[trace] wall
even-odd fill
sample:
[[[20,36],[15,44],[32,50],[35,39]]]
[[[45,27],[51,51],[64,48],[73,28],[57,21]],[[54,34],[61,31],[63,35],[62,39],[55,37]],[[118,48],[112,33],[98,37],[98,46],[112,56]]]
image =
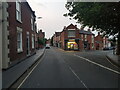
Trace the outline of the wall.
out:
[[[30,52],[29,56],[30,55],[35,52],[36,49],[34,49],[36,48],[32,49],[32,35],[36,36],[35,35],[36,32],[32,30],[31,29],[31,16],[33,13],[29,7],[27,3],[28,2],[22,2],[21,5],[21,11],[22,17],[21,15],[22,21],[22,22],[17,21],[16,18],[16,3],[14,2],[8,2],[9,6],[8,10],[9,14],[9,18],[8,19],[9,23],[9,27],[8,29],[10,33],[9,38],[10,42],[9,46],[10,50],[10,55],[9,53],[10,60],[11,62],[23,59],[27,57],[28,56],[27,53],[27,33],[29,33],[30,48]],[[22,42],[23,52],[19,53],[17,51],[17,27],[23,28],[22,29]]]
[[[0,2],[0,90],[2,90],[2,2]]]
[[[6,2],[4,2],[2,3],[3,7],[2,9],[3,9],[2,13],[3,17],[2,15],[3,22],[2,27],[2,68],[5,69],[7,68],[10,62],[8,55],[9,53],[8,45],[9,43],[8,37],[9,33],[8,28],[9,22],[8,24],[7,17],[9,16],[7,11],[8,5]]]

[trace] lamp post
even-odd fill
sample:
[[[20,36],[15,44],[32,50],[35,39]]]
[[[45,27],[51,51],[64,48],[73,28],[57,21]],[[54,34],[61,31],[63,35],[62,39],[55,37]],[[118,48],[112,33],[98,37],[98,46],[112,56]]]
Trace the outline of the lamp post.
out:
[[[36,32],[35,39],[36,43],[35,41],[36,45],[36,49],[40,48],[39,47],[38,42],[38,35],[37,31],[38,33],[37,28],[37,22],[36,25]],[[42,19],[42,17],[36,17],[37,21],[39,19]]]

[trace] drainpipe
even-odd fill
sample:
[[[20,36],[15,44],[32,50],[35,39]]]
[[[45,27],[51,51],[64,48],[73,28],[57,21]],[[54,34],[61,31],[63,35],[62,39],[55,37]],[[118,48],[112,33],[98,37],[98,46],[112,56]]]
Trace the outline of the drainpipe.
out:
[[[9,58],[8,57],[9,50],[8,47],[9,42],[8,37],[9,34],[8,29],[8,21],[7,20],[8,14],[7,10],[8,6],[7,2],[4,0],[4,2],[2,2],[2,67],[3,69],[7,69],[10,62]]]

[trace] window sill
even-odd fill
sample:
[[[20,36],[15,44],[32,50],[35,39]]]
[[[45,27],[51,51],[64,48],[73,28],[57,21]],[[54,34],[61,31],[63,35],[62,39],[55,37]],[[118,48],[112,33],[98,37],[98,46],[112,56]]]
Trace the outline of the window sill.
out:
[[[22,21],[21,20],[17,20],[18,22],[22,24]]]
[[[36,48],[31,48],[34,49]]]
[[[24,51],[22,50],[18,50],[17,53],[22,53]]]

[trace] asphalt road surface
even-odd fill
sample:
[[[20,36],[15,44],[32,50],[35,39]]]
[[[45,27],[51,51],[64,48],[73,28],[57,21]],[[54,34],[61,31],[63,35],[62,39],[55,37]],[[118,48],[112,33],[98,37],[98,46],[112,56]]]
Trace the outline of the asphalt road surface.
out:
[[[19,88],[85,88],[86,90],[90,88],[120,88],[119,86],[120,82],[119,83],[120,79],[119,76],[120,74],[118,70],[118,68],[113,65],[106,59],[105,54],[108,52],[104,51],[94,51],[82,52],[68,51],[64,51],[60,49],[56,48],[52,48],[50,49],[46,49],[44,56],[41,59],[41,61],[36,67],[29,75],[20,85]]]

